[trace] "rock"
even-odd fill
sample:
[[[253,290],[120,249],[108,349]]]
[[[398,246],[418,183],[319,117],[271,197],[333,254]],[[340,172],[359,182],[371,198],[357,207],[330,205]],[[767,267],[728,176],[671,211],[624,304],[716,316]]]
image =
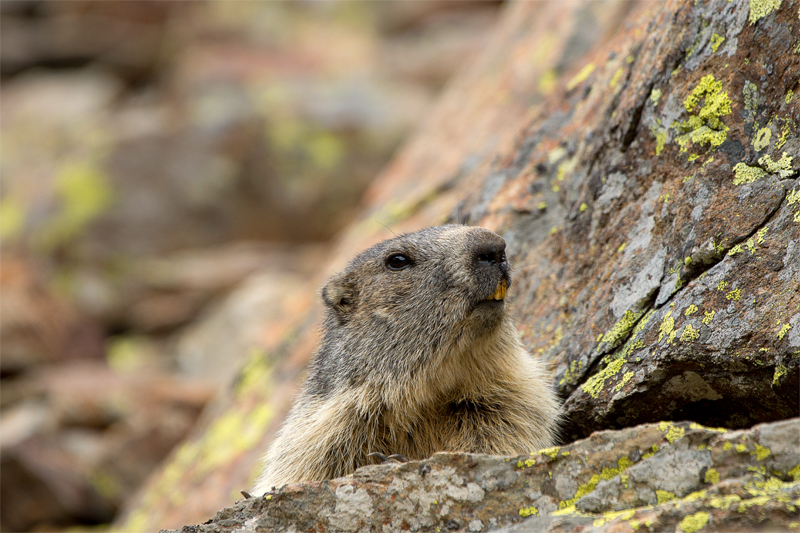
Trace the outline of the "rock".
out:
[[[102,357],[102,334],[97,323],[82,313],[67,299],[55,292],[46,281],[44,274],[30,258],[20,255],[4,253],[0,263],[0,290],[2,294],[0,301],[0,341],[2,345],[2,358],[0,362],[0,369],[4,375],[8,376],[22,373],[37,365],[45,363],[51,364],[73,359],[98,359]],[[2,405],[7,403],[7,394],[3,394]]]
[[[697,531],[701,529],[751,532],[754,528],[784,530],[797,527],[797,499],[800,495],[800,419],[758,425],[746,431],[728,431],[686,422],[653,424],[603,432],[561,448],[552,448],[517,457],[440,453],[425,461],[362,467],[351,476],[323,482],[290,485],[219,511],[211,521],[174,531],[212,533],[270,531],[387,532],[443,530],[529,532],[598,530],[603,531]]]
[[[4,406],[0,421],[0,474],[3,478],[1,503],[2,530],[25,531],[34,528],[52,529],[66,526],[78,520],[88,523],[109,522],[124,500],[136,490],[147,475],[191,429],[215,389],[204,383],[175,379],[146,368],[120,375],[101,362],[75,361],[28,373],[13,383],[24,390],[12,404]]]

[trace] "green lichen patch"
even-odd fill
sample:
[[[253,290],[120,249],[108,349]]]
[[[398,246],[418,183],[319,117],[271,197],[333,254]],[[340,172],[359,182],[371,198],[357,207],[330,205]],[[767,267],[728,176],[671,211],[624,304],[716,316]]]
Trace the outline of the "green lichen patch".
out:
[[[534,459],[527,459],[524,461],[520,460],[518,461],[516,466],[521,469],[534,466],[536,463]]]
[[[617,86],[623,74],[624,70],[621,66],[615,72],[611,79],[609,83],[609,87],[613,89]]]
[[[750,0],[750,11],[748,20],[751,26],[759,20],[777,10],[781,4],[781,0]]]
[[[667,131],[662,127],[656,124],[650,124],[649,129],[655,138],[656,142],[655,155],[658,157],[663,150],[666,144],[667,138]]]
[[[753,139],[753,146],[756,151],[760,151],[766,148],[770,144],[772,134],[771,130],[768,126],[758,130],[755,135]]]
[[[674,339],[676,335],[675,328],[674,329],[675,321],[671,315],[673,310],[669,310],[665,315],[659,328],[659,332],[658,343],[662,340],[665,335],[667,336],[667,343],[670,344]]]
[[[720,479],[720,475],[718,471],[714,468],[710,468],[705,472],[704,480],[706,483],[713,484],[719,483]]]
[[[114,191],[107,175],[96,161],[82,161],[68,164],[61,168],[56,177],[56,194],[60,203],[60,209],[54,218],[38,231],[35,239],[44,249],[50,249],[78,237],[91,222],[109,209],[114,202]]]
[[[593,523],[593,527],[600,527],[608,521],[613,520],[617,518],[627,521],[635,515],[636,511],[635,509],[628,509],[626,510],[605,512],[602,518],[595,519]]]
[[[685,533],[694,533],[705,527],[709,520],[710,514],[702,511],[683,518],[678,525],[678,528]]]
[[[656,495],[658,504],[662,504],[675,499],[675,493],[663,490],[656,490]]]
[[[748,80],[744,82],[743,93],[745,105],[745,109],[753,115],[756,113],[758,106],[758,91],[756,85]]]
[[[795,212],[793,219],[795,223],[800,223],[800,189],[792,189],[786,196],[787,205],[789,205]]]
[[[601,371],[594,375],[581,385],[581,389],[595,399],[597,399],[604,388],[606,380],[607,380],[618,373],[622,367],[625,361],[621,358],[617,358],[612,361]]]
[[[600,343],[607,343],[612,349],[618,346],[627,338],[639,319],[646,311],[635,311],[627,310],[619,320],[605,333],[601,339]]]
[[[687,152],[689,143],[702,146],[708,145],[710,149],[716,148],[726,140],[729,127],[722,122],[721,118],[731,113],[731,101],[728,93],[722,90],[722,82],[716,81],[712,73],[702,78],[698,84],[684,101],[684,106],[689,114],[689,118],[679,123],[678,128],[683,134],[678,136],[676,140],[681,147],[681,152]]]
[[[768,174],[765,170],[759,167],[752,167],[743,163],[736,163],[733,168],[733,172],[734,176],[733,181],[733,185],[743,185],[746,183],[751,183],[762,178]]]
[[[662,95],[662,90],[657,88],[652,88],[650,96],[650,100],[653,106],[657,106],[660,99]]]
[[[768,457],[772,453],[768,448],[756,443],[755,446],[755,451],[751,453],[758,461],[762,461]]]
[[[788,370],[786,366],[781,363],[779,363],[775,368],[772,381],[772,386],[776,386],[780,384],[780,380],[783,376],[787,374]]]
[[[712,49],[712,53],[715,53],[719,48],[726,38],[716,33],[714,33],[711,38]]]
[[[634,372],[630,371],[629,371],[624,374],[622,378],[613,388],[613,392],[619,392],[630,379],[634,376]]]
[[[761,157],[758,162],[771,174],[779,174],[783,178],[787,178],[791,176],[793,172],[792,167],[792,163],[793,157],[783,152],[779,161],[774,161],[769,154],[767,154]]]
[[[580,486],[573,497],[573,498],[559,502],[559,510],[566,514],[569,509],[574,509],[575,504],[579,499],[595,490],[598,484],[602,480],[610,480],[617,476],[635,464],[626,456],[622,456],[617,463],[618,467],[608,467],[603,469],[600,474],[594,474],[586,484]]]
[[[567,90],[571,90],[584,81],[589,77],[596,68],[593,63],[590,63],[582,69],[571,79],[569,81],[566,86]]]
[[[699,330],[694,328],[691,324],[687,324],[683,332],[680,337],[680,342],[693,342],[699,339],[700,335]]]
[[[562,379],[561,378],[560,384],[569,383],[577,383],[578,377],[581,371],[584,363],[580,360],[573,360],[567,368]]]
[[[669,422],[659,422],[659,429],[666,432],[665,438],[671,443],[683,437],[685,433],[685,429],[681,427],[675,425]]]

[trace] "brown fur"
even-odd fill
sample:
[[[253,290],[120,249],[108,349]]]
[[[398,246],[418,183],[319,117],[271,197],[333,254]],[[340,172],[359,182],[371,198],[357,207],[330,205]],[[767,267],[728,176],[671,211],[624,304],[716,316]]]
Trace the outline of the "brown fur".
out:
[[[401,454],[410,459],[423,459],[440,450],[498,454],[520,454],[552,445],[558,418],[558,404],[543,366],[523,348],[503,302],[490,301],[502,278],[511,283],[503,239],[486,229],[453,225],[432,228],[386,241],[357,256],[346,270],[329,281],[322,292],[327,308],[323,337],[307,381],[281,431],[265,455],[264,470],[253,492],[258,495],[287,483],[343,476],[370,462],[368,453]],[[414,264],[395,272],[388,267],[389,259],[400,252]]]

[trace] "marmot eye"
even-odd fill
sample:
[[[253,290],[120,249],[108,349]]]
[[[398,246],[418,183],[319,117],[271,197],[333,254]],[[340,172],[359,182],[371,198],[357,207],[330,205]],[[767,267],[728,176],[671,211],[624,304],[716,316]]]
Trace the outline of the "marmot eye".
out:
[[[408,257],[402,254],[393,254],[386,259],[386,266],[391,270],[401,270],[406,268],[412,265],[412,260]]]

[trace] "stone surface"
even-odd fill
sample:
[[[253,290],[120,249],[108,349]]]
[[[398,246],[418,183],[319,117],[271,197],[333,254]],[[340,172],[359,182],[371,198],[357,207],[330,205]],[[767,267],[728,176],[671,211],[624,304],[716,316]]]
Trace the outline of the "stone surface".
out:
[[[554,368],[554,382],[565,401],[564,443],[600,430],[668,420],[685,420],[743,429],[758,423],[797,417],[800,412],[799,260],[800,204],[798,124],[800,55],[796,0],[780,3],[676,0],[656,3],[518,3],[510,5],[483,55],[453,82],[425,124],[367,192],[365,210],[337,240],[324,274],[340,269],[358,251],[395,233],[450,221],[466,221],[493,229],[506,239],[516,281],[508,296],[524,343]],[[249,389],[220,399],[205,431],[199,431],[142,493],[142,502],[121,525],[177,527],[204,519],[176,521],[215,501],[222,506],[255,477],[255,458],[276,429],[294,382],[314,349],[314,309],[283,339],[239,375]],[[621,468],[622,454],[586,473],[581,461],[565,461],[567,472],[554,472],[551,492],[531,493],[527,504],[550,516],[543,526],[570,530],[605,519],[613,530],[623,518],[604,515],[622,509],[656,528],[660,520],[688,533],[712,523],[746,529],[762,517],[788,528],[797,488],[747,475],[688,501],[707,462],[705,453],[687,445],[668,448],[657,468],[631,455],[634,490],[600,476],[607,469]],[[354,480],[283,488],[278,495],[315,490],[327,491],[328,503],[311,509],[336,511],[337,493],[355,507],[342,507],[342,518],[364,515],[371,485],[358,483]],[[728,495],[742,501],[755,497],[767,507],[763,514],[711,509]],[[448,510],[440,528],[496,528],[487,514],[465,521]],[[576,509],[563,519],[549,513],[571,499]],[[218,439],[222,427],[242,428],[242,437]],[[688,467],[685,473],[660,480],[659,469]],[[516,513],[523,507],[518,495],[504,493]],[[213,462],[214,450],[223,450],[227,462]],[[191,498],[164,499],[196,488]],[[781,446],[794,446],[796,438],[785,434]],[[762,481],[771,493],[751,494]],[[236,519],[234,511],[225,511],[218,521]],[[621,438],[608,449],[626,447]],[[310,527],[316,518],[297,518]],[[260,423],[258,437],[249,432]]]
[[[259,498],[245,500],[218,512],[213,519],[201,525],[182,527],[181,532],[215,533],[268,531],[389,532],[412,531],[501,531],[518,532],[579,531],[590,527],[603,531],[680,531],[688,533],[704,528],[708,530],[744,531],[797,528],[800,493],[800,420],[794,419],[757,426],[745,431],[728,431],[686,422],[644,425],[615,431],[603,431],[562,448],[553,448],[517,457],[458,454],[437,454],[425,461],[362,467],[353,476],[315,483],[289,485]]]

